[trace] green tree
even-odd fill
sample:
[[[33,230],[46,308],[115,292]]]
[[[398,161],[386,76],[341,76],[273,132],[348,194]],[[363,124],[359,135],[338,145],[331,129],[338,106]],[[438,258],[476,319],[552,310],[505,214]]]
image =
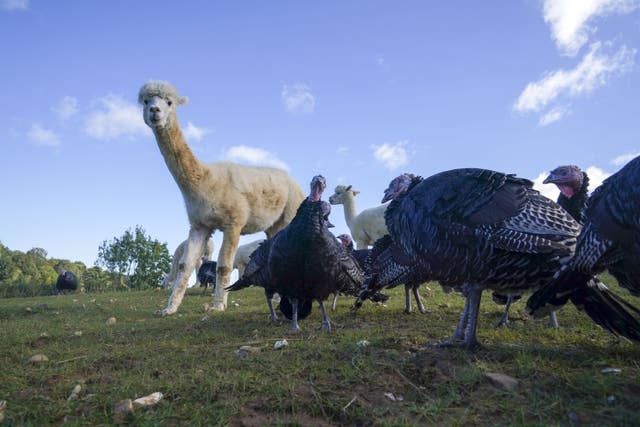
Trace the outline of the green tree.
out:
[[[97,265],[103,265],[110,273],[118,273],[116,277],[124,281],[123,285],[138,289],[157,286],[161,281],[162,273],[169,270],[171,258],[166,243],[162,243],[148,236],[143,228],[137,224],[134,231],[127,229],[121,237],[116,237],[109,241],[104,241],[99,247]]]

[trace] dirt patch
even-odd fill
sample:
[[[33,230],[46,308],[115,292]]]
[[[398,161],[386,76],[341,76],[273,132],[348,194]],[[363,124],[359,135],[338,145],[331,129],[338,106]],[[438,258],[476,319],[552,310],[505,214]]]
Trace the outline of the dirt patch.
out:
[[[265,414],[250,406],[241,406],[239,414],[234,417],[230,420],[230,425],[234,427],[261,427],[263,426],[289,424],[313,427],[332,427],[336,425],[335,423],[304,414],[287,415]]]

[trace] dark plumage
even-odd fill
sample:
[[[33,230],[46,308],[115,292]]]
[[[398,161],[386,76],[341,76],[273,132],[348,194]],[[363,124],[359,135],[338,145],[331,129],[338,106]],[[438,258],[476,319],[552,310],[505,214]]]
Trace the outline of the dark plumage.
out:
[[[355,260],[328,230],[329,223],[327,217],[330,210],[330,204],[319,200],[327,184],[322,176],[317,176],[311,181],[311,193],[301,204],[292,222],[275,235],[270,242],[266,261],[261,265],[267,268],[265,279],[283,298],[288,298],[292,308],[291,331],[299,331],[298,321],[298,306],[308,301],[318,300],[323,319],[322,324],[323,329],[330,330],[331,324],[323,305],[324,300],[335,291],[344,291],[351,288],[358,289],[364,278],[364,274]],[[228,289],[235,290],[239,288],[236,283]]]
[[[566,165],[555,168],[543,182],[545,184],[554,183],[561,192],[556,202],[569,213],[575,221],[581,224],[584,222],[584,213],[588,196],[589,179],[587,173],[582,171],[578,166],[572,165]],[[504,296],[494,293],[494,300],[504,300],[505,308],[502,316],[496,327],[505,326],[508,322],[508,313],[511,304],[522,296]],[[550,326],[558,328],[558,323],[556,313],[554,311],[550,313]]]
[[[209,260],[203,257],[202,259],[202,263],[197,272],[197,280],[201,287],[203,287],[202,295],[206,294],[207,287],[210,285],[213,290],[216,284],[216,276],[217,262]]]
[[[560,307],[570,300],[605,328],[613,332],[624,336],[636,342],[640,342],[640,324],[637,318],[638,310],[610,292],[601,284],[595,282],[591,276],[607,269],[617,280],[620,285],[635,295],[640,295],[640,157],[637,157],[619,171],[607,179],[596,189],[588,200],[583,228],[578,238],[575,255],[557,275],[552,283],[531,296],[527,303],[527,310],[535,316],[539,316],[551,309]]]
[[[453,338],[448,344],[471,346],[476,344],[476,326],[482,290],[488,288],[507,294],[534,290],[550,282],[555,271],[560,268],[561,260],[571,256],[580,227],[561,207],[533,190],[531,181],[495,171],[468,168],[446,171],[425,179],[406,174],[394,179],[385,192],[383,202],[392,200],[385,213],[386,225],[394,242],[414,261],[418,263],[424,276],[461,290],[468,300]]]
[[[56,283],[56,290],[58,294],[70,293],[76,291],[78,286],[77,278],[74,273],[63,268],[60,268],[58,277]]]
[[[405,313],[412,313],[411,294],[412,291],[419,311],[423,314],[427,312],[423,304],[418,291],[421,284],[429,280],[426,276],[426,272],[421,269],[419,264],[409,257],[399,246],[395,244],[390,236],[386,235],[376,241],[368,256],[367,276],[354,305],[354,309],[360,308],[363,301],[383,288],[392,288],[404,283],[405,291]]]

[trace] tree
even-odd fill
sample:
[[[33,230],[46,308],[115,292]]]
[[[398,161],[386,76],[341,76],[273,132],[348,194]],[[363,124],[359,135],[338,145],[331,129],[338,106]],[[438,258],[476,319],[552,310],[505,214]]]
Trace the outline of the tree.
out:
[[[110,241],[104,241],[99,247],[97,265],[103,265],[109,272],[119,273],[118,277],[124,277],[126,286],[138,289],[157,286],[161,280],[163,272],[167,272],[170,267],[171,258],[166,244],[147,236],[145,230],[137,224],[134,231],[127,229],[121,237],[116,237]]]

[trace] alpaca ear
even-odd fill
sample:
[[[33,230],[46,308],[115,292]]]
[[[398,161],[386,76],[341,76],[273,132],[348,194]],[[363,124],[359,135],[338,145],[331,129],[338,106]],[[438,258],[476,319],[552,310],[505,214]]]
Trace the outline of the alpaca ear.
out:
[[[188,103],[189,101],[188,97],[183,96],[179,96],[176,101],[177,105],[183,105]]]
[[[354,190],[352,190],[352,191],[354,195],[355,196],[360,193],[360,191]]]
[[[353,185],[348,185],[350,186],[346,187],[344,191],[347,192],[351,190],[352,186]]]

